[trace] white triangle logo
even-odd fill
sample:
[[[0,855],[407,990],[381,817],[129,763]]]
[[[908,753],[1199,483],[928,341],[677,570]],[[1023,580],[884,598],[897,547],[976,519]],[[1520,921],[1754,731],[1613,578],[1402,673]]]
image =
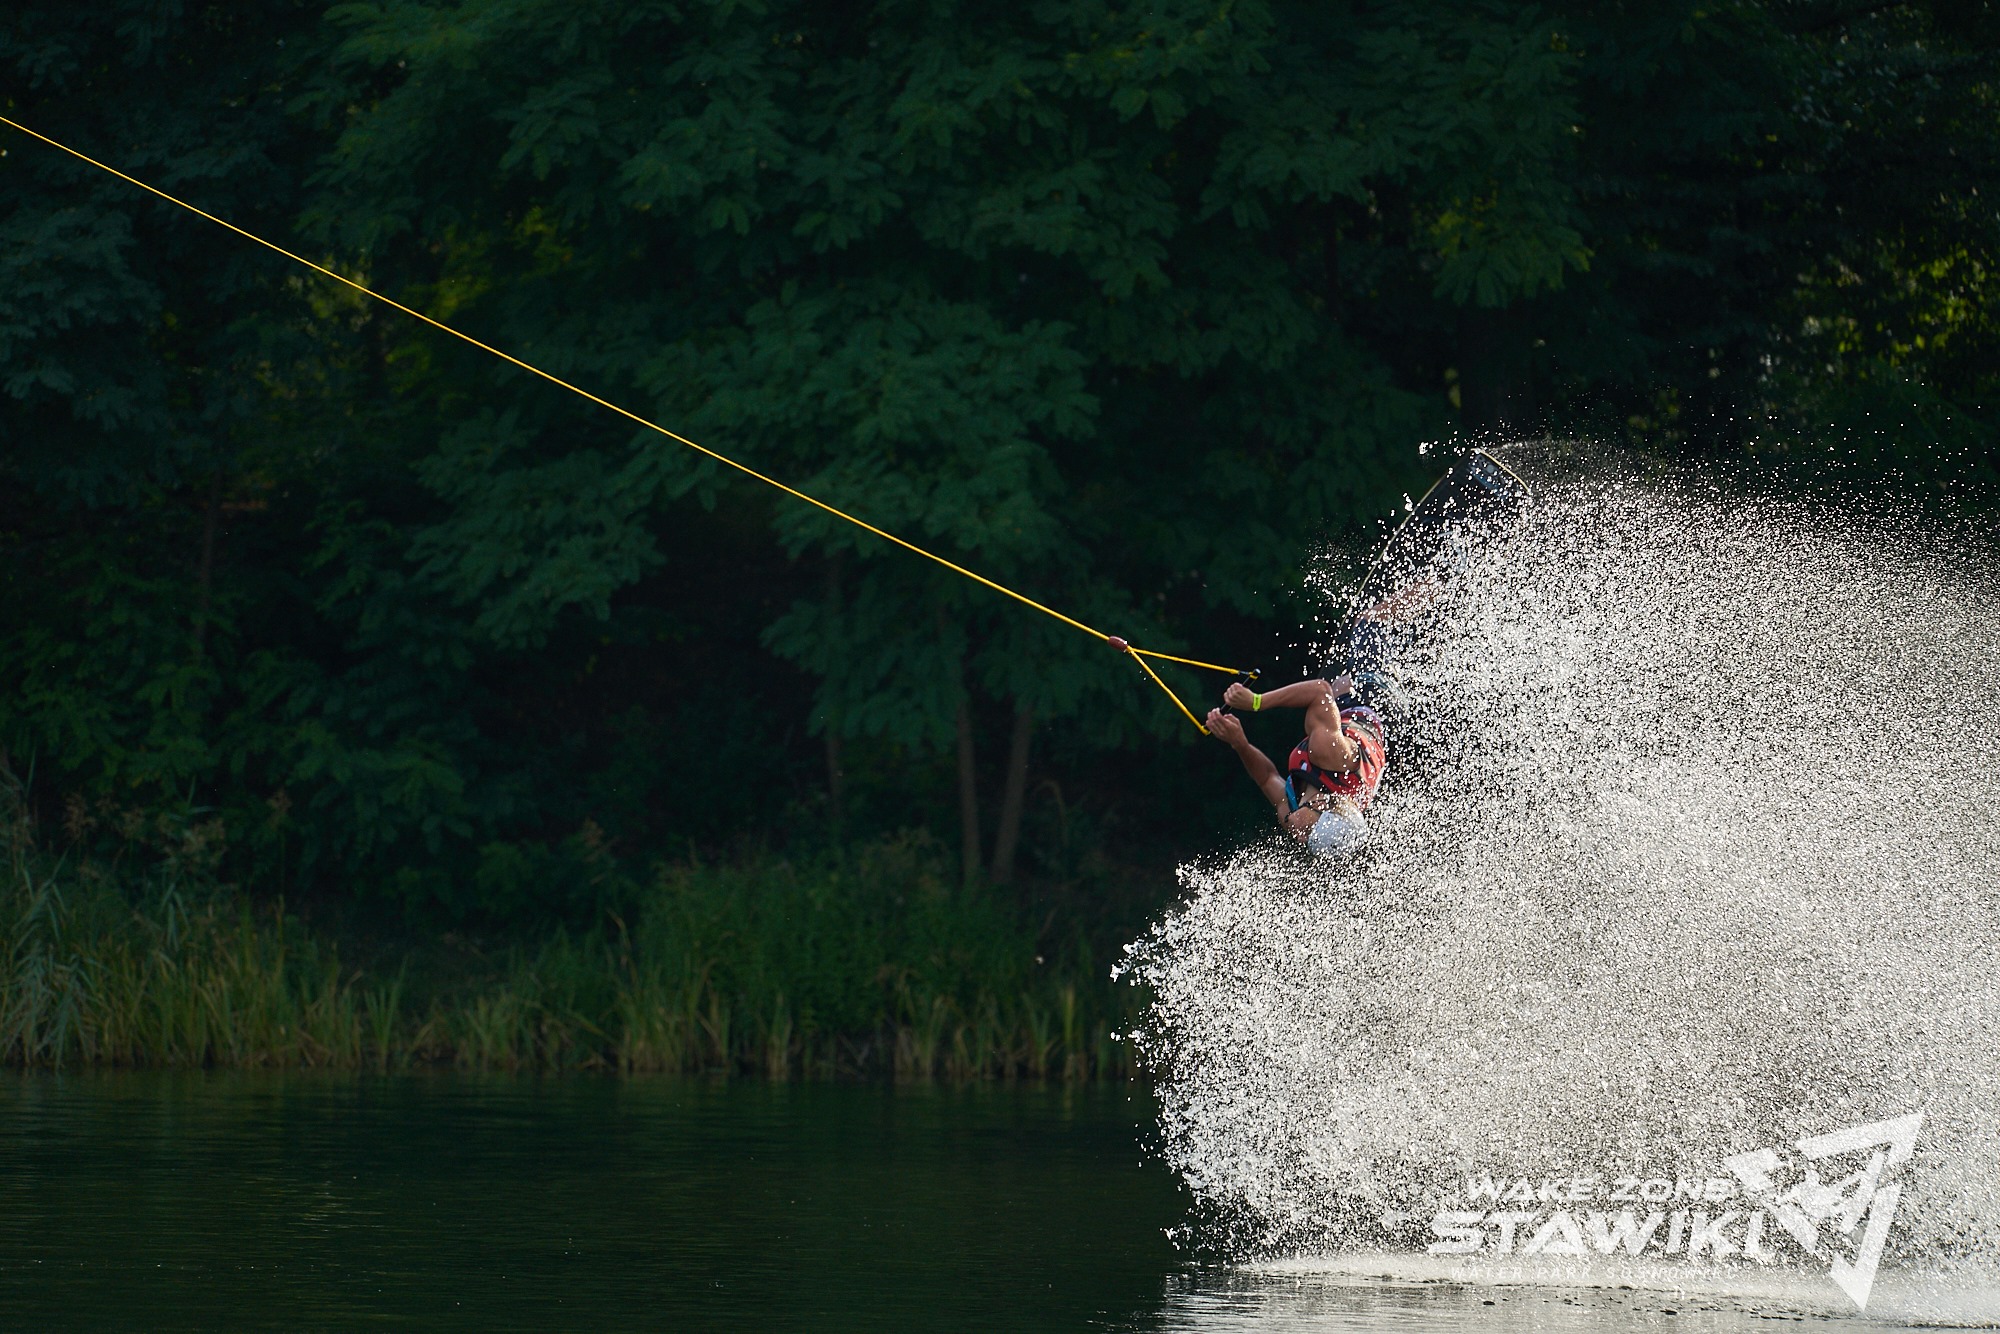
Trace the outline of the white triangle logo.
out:
[[[1920,1112],[1795,1141],[1790,1153],[1767,1148],[1733,1156],[1724,1163],[1753,1198],[1759,1199],[1806,1253],[1828,1262],[1830,1277],[1864,1311],[1901,1193],[1901,1185],[1891,1179],[1911,1158],[1924,1115]]]

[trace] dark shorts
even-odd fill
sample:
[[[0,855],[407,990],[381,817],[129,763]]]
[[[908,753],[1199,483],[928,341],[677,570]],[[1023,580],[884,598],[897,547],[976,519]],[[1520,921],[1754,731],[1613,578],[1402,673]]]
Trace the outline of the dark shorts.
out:
[[[1346,642],[1344,662],[1329,662],[1320,675],[1329,680],[1345,671],[1353,679],[1354,691],[1337,700],[1341,709],[1361,706],[1380,711],[1386,707],[1393,712],[1400,698],[1395,681],[1396,665],[1403,657],[1411,636],[1408,626],[1357,618],[1350,626]]]

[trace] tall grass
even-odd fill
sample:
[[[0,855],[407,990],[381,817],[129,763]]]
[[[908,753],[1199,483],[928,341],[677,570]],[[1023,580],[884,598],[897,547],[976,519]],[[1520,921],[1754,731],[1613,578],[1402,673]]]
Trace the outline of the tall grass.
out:
[[[162,829],[146,874],[41,853],[19,803],[0,793],[8,866],[0,892],[0,1060],[19,1066],[265,1066],[387,1070],[421,1064],[504,1070],[728,1071],[780,1079],[880,1073],[908,1079],[1129,1077],[1132,1066],[1115,1035],[1134,999],[1116,994],[1079,946],[1054,961],[1038,960],[1030,934],[997,902],[956,888],[936,847],[913,837],[878,844],[841,861],[663,869],[636,896],[635,910],[584,933],[555,933],[532,945],[516,945],[452,981],[414,975],[407,959],[365,970],[343,965],[338,948],[276,905],[258,906],[201,876],[201,828]]]
[[[1129,1076],[1126,1052],[1112,1035],[1124,1015],[1117,996],[1078,946],[1051,965],[1036,957],[1030,936],[993,900],[956,889],[932,846],[908,838],[870,846],[845,866],[764,863],[732,868],[684,868],[660,874],[634,928],[610,941],[618,982],[618,1061],[624,1069],[738,1068],[780,1077],[877,1070],[911,1078]]]

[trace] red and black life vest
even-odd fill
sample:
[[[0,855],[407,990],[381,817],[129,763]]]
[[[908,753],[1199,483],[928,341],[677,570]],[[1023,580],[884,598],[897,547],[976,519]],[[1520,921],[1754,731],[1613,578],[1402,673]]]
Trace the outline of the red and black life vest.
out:
[[[1301,797],[1317,787],[1350,799],[1365,810],[1376,795],[1386,761],[1385,736],[1381,716],[1364,705],[1341,710],[1341,732],[1360,748],[1360,763],[1352,772],[1330,773],[1313,764],[1309,752],[1309,738],[1294,748],[1288,760],[1288,776],[1294,792]]]

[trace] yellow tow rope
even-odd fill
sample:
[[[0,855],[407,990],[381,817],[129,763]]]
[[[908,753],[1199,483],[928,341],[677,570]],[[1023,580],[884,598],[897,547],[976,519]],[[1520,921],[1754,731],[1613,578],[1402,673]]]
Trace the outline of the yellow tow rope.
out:
[[[1086,633],[1133,657],[1150,679],[1164,691],[1183,715],[1206,735],[1208,730],[1144,659],[1149,657],[1255,680],[1257,673],[1134,647],[1121,638],[1107,634],[1031,598],[766,475],[399,302],[172,195],[1,115],[0,122],[105,172],[443,332],[832,515]]]

